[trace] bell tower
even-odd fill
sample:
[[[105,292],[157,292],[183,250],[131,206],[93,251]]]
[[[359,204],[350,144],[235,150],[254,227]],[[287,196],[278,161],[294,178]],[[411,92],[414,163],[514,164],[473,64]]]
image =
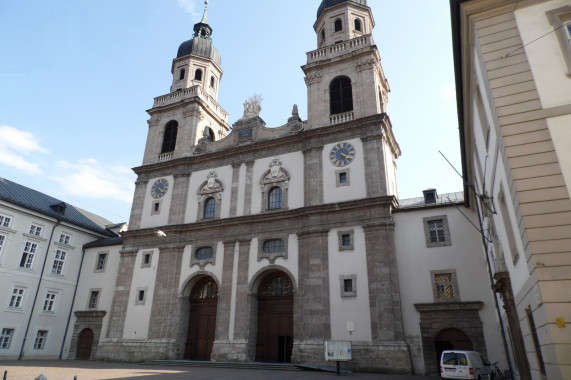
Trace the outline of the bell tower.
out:
[[[371,35],[375,24],[372,13],[365,0],[323,0],[317,12],[317,19],[314,26],[317,38],[317,49],[307,53],[307,64],[302,67],[308,91],[308,120],[310,128],[317,128],[341,123],[376,114],[385,113],[388,100],[389,85],[382,70],[379,53]]]
[[[204,13],[200,22],[194,25],[192,37],[180,45],[177,54],[172,63],[171,72],[173,76],[170,93],[155,98],[153,106],[148,112],[150,116],[148,137],[143,161],[143,165],[153,164],[193,155],[193,149],[201,139],[207,139],[211,141],[217,141],[225,137],[230,130],[227,113],[217,102],[219,86],[223,73],[221,66],[221,55],[212,43],[213,28],[207,22],[207,12],[208,0],[206,0]]]

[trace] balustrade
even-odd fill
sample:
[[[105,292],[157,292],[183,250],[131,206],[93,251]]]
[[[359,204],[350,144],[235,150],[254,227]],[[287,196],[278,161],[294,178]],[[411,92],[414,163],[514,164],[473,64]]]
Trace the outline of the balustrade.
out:
[[[354,113],[355,112],[352,111],[344,113],[331,115],[330,116],[330,125],[334,125],[354,120]]]

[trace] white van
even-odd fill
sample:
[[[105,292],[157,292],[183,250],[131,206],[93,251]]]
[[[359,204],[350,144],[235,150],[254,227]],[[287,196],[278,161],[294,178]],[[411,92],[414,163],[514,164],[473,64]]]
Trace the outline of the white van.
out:
[[[490,379],[492,371],[489,362],[477,352],[473,351],[453,350],[447,350],[442,352],[440,363],[440,374],[442,379],[477,379],[481,380],[486,379]]]

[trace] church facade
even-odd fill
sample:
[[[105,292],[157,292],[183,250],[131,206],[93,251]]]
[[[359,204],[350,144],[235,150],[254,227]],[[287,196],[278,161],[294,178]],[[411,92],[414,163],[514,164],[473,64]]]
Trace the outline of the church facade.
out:
[[[307,53],[307,63],[303,67],[308,94],[308,120],[302,121],[294,105],[291,117],[280,127],[268,128],[260,115],[260,99],[254,96],[244,104],[244,115],[230,127],[226,111],[216,102],[222,71],[206,15],[194,28],[194,37],[181,45],[172,65],[173,80],[170,93],[153,99],[143,165],[134,169],[138,177],[128,231],[122,234],[122,246],[104,241],[88,245],[78,300],[66,347],[69,358],[91,358],[121,360],[174,359],[285,362],[323,364],[325,340],[351,341],[353,360],[347,365],[355,369],[399,372],[438,373],[437,358],[443,348],[472,348],[504,362],[479,233],[470,226],[476,216],[467,208],[463,217],[455,209],[464,205],[462,194],[444,198],[431,191],[413,202],[399,204],[395,160],[402,155],[386,111],[389,88],[371,32],[375,24],[366,0],[322,0],[315,24],[317,49]],[[94,291],[101,301],[90,302]]]

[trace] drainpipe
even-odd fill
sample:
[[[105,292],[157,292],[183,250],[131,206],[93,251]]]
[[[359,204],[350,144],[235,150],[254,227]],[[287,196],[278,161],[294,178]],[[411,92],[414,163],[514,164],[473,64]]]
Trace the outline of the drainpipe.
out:
[[[59,357],[58,359],[61,360],[62,358],[65,343],[70,322],[72,315],[74,305],[78,287],[85,253],[85,248],[82,248],[82,254],[79,268],[76,280],[76,283],[69,312],[64,335],[61,346]]]
[[[476,205],[482,240],[483,245],[485,252],[488,270],[489,278],[493,290],[495,283],[493,277],[491,264],[489,254],[488,245],[484,233],[482,220],[482,216],[481,212],[479,199],[476,199],[475,203]],[[500,307],[497,299],[497,295],[494,290],[493,295],[496,310],[500,325],[501,330],[501,334],[506,358],[511,375],[513,378],[513,369],[509,353],[507,341],[505,333],[504,325],[501,314]]]
[[[55,230],[61,223],[61,220],[58,216],[57,223],[53,226],[48,243],[45,254],[42,268],[35,294],[33,303],[29,318],[28,320],[26,329],[18,359],[21,360],[24,355],[24,349],[31,322],[34,312],[35,307],[40,289],[40,287],[43,277],[51,244]]]

